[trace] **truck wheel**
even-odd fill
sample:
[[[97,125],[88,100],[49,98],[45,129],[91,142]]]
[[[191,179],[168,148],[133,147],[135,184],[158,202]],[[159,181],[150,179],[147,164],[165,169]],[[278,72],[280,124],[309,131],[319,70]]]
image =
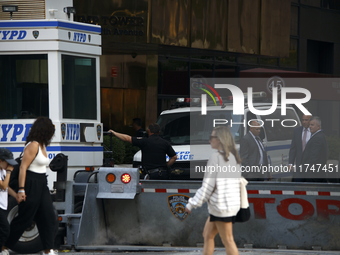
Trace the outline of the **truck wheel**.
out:
[[[34,223],[33,221],[31,226],[27,228],[16,244],[10,249],[18,253],[25,254],[31,253],[35,253],[39,252],[43,249],[41,241],[39,234],[38,229],[35,222]],[[16,201],[13,197],[9,197],[8,204],[8,214],[7,218],[9,222],[11,222],[18,212],[18,205]],[[58,225],[57,223],[55,233],[57,233],[58,229]]]

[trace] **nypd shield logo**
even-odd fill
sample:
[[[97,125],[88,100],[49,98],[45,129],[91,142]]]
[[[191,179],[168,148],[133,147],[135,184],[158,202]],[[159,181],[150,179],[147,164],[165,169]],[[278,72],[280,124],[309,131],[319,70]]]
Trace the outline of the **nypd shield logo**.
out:
[[[97,133],[97,137],[99,141],[101,138],[102,130],[102,126],[98,124],[96,128]]]
[[[185,220],[187,218],[188,214],[188,213],[185,212],[185,207],[188,202],[189,196],[176,194],[177,195],[172,195],[168,196],[168,205],[170,210],[175,217],[181,221]]]
[[[61,125],[61,131],[62,139],[64,140],[65,139],[66,131],[66,125],[67,124],[63,123]]]
[[[35,30],[33,31],[32,32],[33,36],[36,40],[37,39],[39,35],[39,31]]]

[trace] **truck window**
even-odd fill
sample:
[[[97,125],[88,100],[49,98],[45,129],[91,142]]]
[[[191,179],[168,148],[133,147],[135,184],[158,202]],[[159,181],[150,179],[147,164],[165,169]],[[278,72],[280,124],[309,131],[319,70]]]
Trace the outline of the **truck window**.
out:
[[[280,121],[275,121],[273,127],[272,126],[272,122],[270,121],[264,121],[264,126],[267,139],[267,141],[275,141],[288,140],[292,139],[293,135],[293,131],[295,127],[285,127],[280,123],[284,120],[292,119],[297,121],[299,127],[299,121],[296,114],[294,110],[290,109],[287,109],[286,116],[281,115],[281,109],[276,109],[275,112],[262,118],[263,120],[268,119],[277,119]],[[283,124],[287,126],[293,126],[295,122],[291,121],[285,121]]]
[[[76,119],[90,119],[97,120],[97,101],[96,78],[96,63],[95,58],[90,58],[62,55],[62,64],[63,80],[62,84],[63,106],[63,118]]]
[[[0,81],[1,90],[0,99],[1,103],[0,110],[0,119],[35,118],[38,116],[48,116],[49,112],[48,95],[48,71],[47,54],[36,54],[34,55],[4,55],[0,56]]]
[[[225,110],[223,111],[209,111],[207,115],[202,116],[200,112],[186,112],[180,113],[164,114],[160,116],[157,122],[161,128],[161,134],[164,139],[168,140],[171,144],[175,145],[194,144],[209,144],[209,137],[211,133],[214,119],[223,119],[228,120],[228,124],[222,124],[224,125],[228,125],[234,137],[236,142],[238,143],[243,133],[243,125],[239,123],[243,122],[243,116],[233,116],[231,119],[232,113],[233,112]],[[232,122],[238,122],[237,124],[229,125],[232,118]]]

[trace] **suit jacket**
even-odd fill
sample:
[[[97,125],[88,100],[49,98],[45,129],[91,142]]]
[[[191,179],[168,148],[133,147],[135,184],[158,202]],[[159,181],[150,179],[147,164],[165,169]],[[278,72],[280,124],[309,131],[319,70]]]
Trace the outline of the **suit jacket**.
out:
[[[311,166],[314,165],[316,170],[320,167],[319,166],[315,164],[321,164],[321,168],[320,169],[327,164],[328,154],[328,147],[326,139],[326,137],[323,131],[320,131],[312,135],[310,139],[307,143],[305,149],[302,154],[301,165],[302,163],[303,174],[304,172],[305,177],[314,178],[326,178],[326,176],[325,172],[321,171],[317,172],[310,171]],[[308,169],[305,164],[309,164]]]
[[[302,126],[295,128],[289,152],[289,164],[295,165],[297,166],[301,165],[302,153],[302,138],[303,126]]]
[[[240,156],[242,160],[242,166],[259,166],[260,157],[260,153],[259,148],[257,143],[250,132],[249,132],[241,139],[240,144]],[[266,174],[250,172],[248,173],[244,172],[243,175],[246,179],[253,178],[268,178],[270,174]],[[264,152],[264,164],[262,165],[268,165],[268,161],[267,154],[268,153]]]

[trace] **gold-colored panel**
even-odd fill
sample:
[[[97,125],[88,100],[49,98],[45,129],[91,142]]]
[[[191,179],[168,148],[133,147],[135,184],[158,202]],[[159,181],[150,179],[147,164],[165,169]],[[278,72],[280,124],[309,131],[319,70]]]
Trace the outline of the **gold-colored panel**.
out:
[[[101,119],[104,126],[104,130],[111,128],[120,132],[133,133],[133,131],[130,127],[133,118],[138,117],[144,120],[145,118],[145,90],[129,89],[123,89],[101,88]]]
[[[151,42],[154,43],[171,45],[180,46],[188,46],[188,25],[189,19],[188,4],[188,0],[152,0],[151,13]]]
[[[134,43],[136,42],[145,43],[147,36],[148,12],[148,0],[130,0],[126,1],[120,0],[86,0],[88,1],[80,0],[74,0],[73,4],[77,11],[74,20],[80,22],[101,25],[102,29],[102,43],[103,47],[110,47],[110,43],[114,42],[127,43]]]
[[[124,91],[124,106],[125,104],[124,111],[124,125],[129,127],[132,123],[132,119],[137,117],[143,119],[144,121],[146,112],[145,107],[146,104],[145,99],[145,90],[132,89],[128,89]]]
[[[157,55],[147,55],[147,61],[146,78],[146,82],[147,88],[146,86],[145,105],[145,122],[147,126],[151,123],[156,122],[158,114],[156,104],[157,106],[158,90],[158,63],[159,63]]]
[[[298,66],[298,40],[296,39],[291,39],[290,44],[289,57],[285,58],[281,58],[280,61],[280,66],[283,67],[297,68]]]
[[[18,12],[14,12],[13,15],[13,20],[19,20],[40,19],[45,19],[45,1],[43,0],[24,0],[4,1],[0,0],[0,5],[14,5],[18,6]],[[9,20],[10,18],[10,13],[8,12],[2,12],[2,10],[0,10],[0,20]]]
[[[101,87],[127,88],[131,88],[144,89],[146,85],[145,77],[146,77],[146,55],[138,55],[134,56],[128,55],[102,55],[100,58],[100,67],[101,65],[100,74]]]
[[[117,129],[123,121],[123,111],[122,113],[123,105],[123,95],[122,97],[123,90],[121,89],[117,89],[101,88],[101,120],[103,124],[104,128],[104,130],[107,130],[111,128],[117,130]]]
[[[226,50],[227,21],[227,1],[213,0],[205,1],[207,0],[192,0],[191,3],[191,47],[197,48],[217,50]]]
[[[295,6],[291,6],[291,16],[290,21],[291,19],[290,28],[290,34],[296,36],[298,36],[299,32],[298,28],[299,26],[299,7]]]
[[[259,54],[259,46],[260,38],[259,34],[260,22],[260,0],[230,0],[228,4],[228,51],[235,52],[253,54]]]
[[[262,0],[261,9],[261,39],[260,54],[264,55],[282,57],[289,57],[290,35],[290,6],[291,8],[290,0]]]

